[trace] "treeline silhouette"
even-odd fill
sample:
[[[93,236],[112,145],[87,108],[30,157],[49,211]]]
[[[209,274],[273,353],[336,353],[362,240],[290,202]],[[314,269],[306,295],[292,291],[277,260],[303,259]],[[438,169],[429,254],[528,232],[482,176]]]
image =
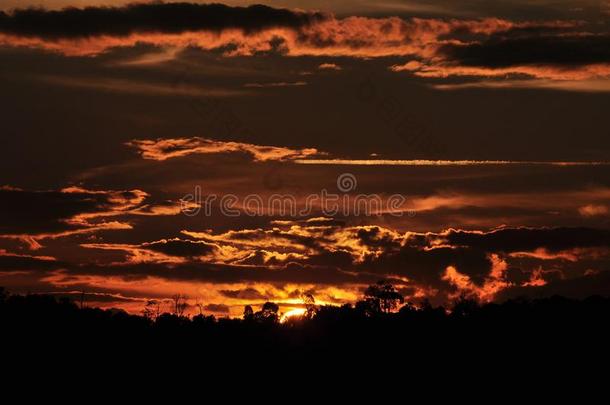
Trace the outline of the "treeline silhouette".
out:
[[[0,322],[3,338],[21,347],[28,342],[29,350],[92,350],[107,352],[118,349],[127,352],[150,353],[193,353],[200,356],[242,359],[254,355],[268,359],[322,354],[326,356],[399,357],[418,357],[435,358],[447,356],[457,357],[465,361],[473,356],[507,356],[528,353],[534,358],[574,355],[594,355],[607,345],[610,298],[597,296],[578,301],[557,296],[543,299],[516,299],[501,303],[481,304],[469,297],[459,297],[449,308],[435,307],[425,301],[416,305],[406,301],[391,284],[380,282],[366,289],[363,299],[354,305],[332,306],[316,306],[314,296],[303,296],[303,316],[286,318],[282,323],[277,303],[267,302],[257,311],[246,305],[242,319],[219,318],[202,314],[190,317],[184,315],[183,301],[176,299],[171,313],[154,309],[154,303],[149,303],[142,315],[133,315],[121,310],[91,308],[64,298],[58,299],[51,295],[12,295],[0,288]]]

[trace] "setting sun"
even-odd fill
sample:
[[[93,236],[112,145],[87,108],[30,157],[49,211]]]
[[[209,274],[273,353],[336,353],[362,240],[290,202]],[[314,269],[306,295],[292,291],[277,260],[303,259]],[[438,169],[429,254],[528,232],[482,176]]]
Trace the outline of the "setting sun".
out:
[[[306,312],[306,308],[296,308],[291,310],[290,310],[282,315],[280,321],[282,323],[286,321],[290,318],[296,317],[300,317]]]

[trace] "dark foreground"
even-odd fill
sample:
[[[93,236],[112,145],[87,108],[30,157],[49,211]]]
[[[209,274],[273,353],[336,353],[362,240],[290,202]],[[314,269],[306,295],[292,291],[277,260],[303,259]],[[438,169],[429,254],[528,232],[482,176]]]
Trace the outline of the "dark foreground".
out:
[[[259,360],[269,364],[280,361],[296,364],[302,361],[313,362],[321,359],[335,366],[344,360],[356,360],[360,362],[410,364],[417,360],[425,360],[429,365],[440,360],[487,363],[507,362],[520,363],[525,367],[537,367],[543,364],[565,364],[569,361],[602,362],[608,355],[608,324],[610,312],[610,299],[602,297],[574,300],[558,297],[535,300],[515,300],[500,304],[479,305],[473,301],[461,299],[448,311],[443,308],[403,306],[398,312],[388,313],[363,309],[362,305],[337,307],[319,307],[304,318],[293,318],[281,324],[273,310],[246,314],[246,319],[217,319],[211,316],[195,316],[191,318],[165,313],[153,318],[128,314],[122,311],[80,307],[74,303],[43,295],[10,295],[3,293],[0,302],[0,322],[4,343],[3,348],[30,358],[77,355],[84,359],[132,358],[170,356],[209,361],[220,360],[231,363]]]

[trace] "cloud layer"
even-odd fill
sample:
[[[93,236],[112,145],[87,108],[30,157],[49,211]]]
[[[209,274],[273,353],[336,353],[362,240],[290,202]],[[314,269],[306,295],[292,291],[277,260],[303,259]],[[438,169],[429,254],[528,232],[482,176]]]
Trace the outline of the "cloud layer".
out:
[[[500,293],[505,297],[513,289],[537,288],[556,281],[586,277],[606,271],[603,265],[610,255],[610,235],[608,231],[584,228],[507,228],[489,231],[448,230],[440,233],[400,233],[378,226],[341,226],[328,221],[323,225],[316,221],[284,224],[276,228],[232,231],[221,234],[186,231],[182,232],[191,238],[147,243],[137,246],[83,245],[88,248],[123,250],[126,254],[125,264],[115,263],[110,267],[142,266],[143,275],[172,279],[181,279],[200,282],[257,284],[269,283],[281,286],[288,283],[334,286],[348,289],[361,288],[379,278],[392,279],[412,299],[428,298],[436,302],[443,302],[464,294],[486,301],[495,300]],[[222,295],[244,299],[261,299],[257,289],[226,291]],[[175,263],[171,273],[154,269],[159,263]],[[588,267],[590,259],[602,266],[593,271]],[[163,253],[165,257],[143,253]]]
[[[325,56],[368,58],[407,57],[405,63],[390,65],[392,72],[408,72],[426,79],[463,77],[553,80],[588,80],[606,78],[610,75],[608,46],[610,35],[605,27],[574,20],[554,20],[514,21],[498,18],[472,19],[446,19],[385,17],[377,18],[354,16],[338,18],[330,14],[271,8],[266,6],[232,7],[220,4],[153,3],[112,7],[71,8],[62,10],[24,9],[0,14],[0,43],[10,46],[39,47],[69,55],[97,55],[117,47],[131,47],[144,43],[175,50],[196,47],[207,51],[220,52],[226,56],[269,54],[296,56]],[[587,90],[582,88],[563,86],[563,90]],[[321,63],[326,69],[333,64]]]
[[[323,153],[314,148],[294,149],[283,147],[258,145],[247,143],[224,141],[220,141],[198,137],[191,138],[158,139],[154,140],[135,140],[131,141],[126,145],[136,148],[144,159],[148,159],[160,161],[195,154],[244,153],[251,156],[254,161],[264,162],[265,161],[280,161],[301,159],[313,156],[323,155]]]
[[[383,17],[377,18],[354,16],[338,18],[331,14],[280,9],[264,6],[232,7],[220,4],[152,3],[112,7],[71,8],[62,10],[24,9],[0,14],[0,43],[10,46],[39,47],[69,55],[97,55],[117,47],[131,47],[144,43],[175,50],[196,47],[208,51],[219,52],[227,56],[270,54],[294,56],[325,56],[367,58],[406,57],[406,62],[389,66],[393,72],[408,72],[425,79],[454,78],[509,78],[520,81],[524,78],[553,81],[606,79],[610,74],[608,46],[610,36],[606,27],[575,20],[554,20],[514,21],[498,18],[472,19],[447,19]],[[577,86],[562,86],[563,90],[588,90]],[[333,64],[321,63],[326,69]]]
[[[105,7],[67,8],[60,10],[47,10],[36,8],[15,10],[9,13],[0,12],[0,32],[13,35],[53,40],[98,37],[104,36],[125,37],[135,33],[159,33],[176,34],[193,31],[211,31],[218,32],[230,29],[238,29],[251,33],[267,29],[282,27],[296,29],[324,19],[323,14],[291,11],[286,9],[273,8],[262,5],[254,5],[246,7],[232,7],[221,4],[169,3],[155,2],[129,4],[122,7]]]
[[[176,215],[181,212],[179,203],[169,202],[162,204],[146,204],[145,202],[149,195],[141,190],[118,191],[110,190],[89,190],[78,187],[70,187],[57,191],[28,191],[11,187],[1,187],[0,192],[0,210],[1,214],[0,239],[10,239],[22,241],[34,249],[41,248],[39,241],[81,234],[91,234],[102,231],[113,230],[128,230],[133,227],[127,222],[115,219],[119,217],[138,216]]]

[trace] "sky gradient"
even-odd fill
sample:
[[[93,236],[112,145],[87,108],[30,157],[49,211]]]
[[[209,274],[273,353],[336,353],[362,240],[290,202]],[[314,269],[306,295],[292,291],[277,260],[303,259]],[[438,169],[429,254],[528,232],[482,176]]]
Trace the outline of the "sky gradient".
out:
[[[582,0],[540,1],[274,1],[255,6],[239,1],[210,5],[203,2],[137,4],[121,1],[0,1],[0,115],[3,123],[0,154],[0,284],[15,292],[42,292],[80,298],[84,291],[88,305],[123,308],[138,314],[149,299],[165,300],[178,293],[189,296],[190,312],[239,317],[244,305],[277,301],[284,312],[300,308],[303,294],[314,294],[318,303],[339,304],[357,301],[367,284],[389,278],[411,302],[427,299],[439,305],[464,294],[488,303],[526,295],[535,297],[559,294],[575,297],[610,293],[610,168],[607,108],[610,97],[610,2]],[[377,196],[384,202],[397,195],[405,198],[393,211],[376,206],[372,212],[330,212],[309,197],[337,193],[341,202],[359,195]],[[298,208],[297,214],[265,209],[251,216],[253,196],[265,201],[276,195],[289,196]],[[222,212],[221,197],[234,195],[233,216]],[[216,196],[206,213],[197,197]],[[337,180],[350,178],[347,189]]]

